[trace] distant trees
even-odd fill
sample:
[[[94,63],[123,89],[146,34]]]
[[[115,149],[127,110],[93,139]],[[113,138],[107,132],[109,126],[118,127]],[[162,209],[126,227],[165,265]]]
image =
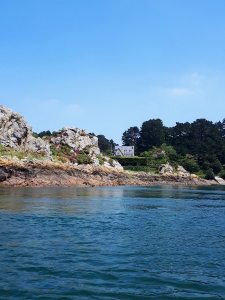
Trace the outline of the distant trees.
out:
[[[45,136],[51,136],[52,134],[48,129],[47,131],[43,131],[39,133],[35,133],[34,131],[33,135],[34,133],[34,136],[42,138]]]
[[[137,126],[131,127],[123,133],[122,137],[123,145],[134,145],[137,154],[147,156],[146,151],[155,151],[154,147],[159,148],[165,143],[166,146],[171,146],[174,150],[168,155],[170,161],[176,161],[182,164],[185,168],[191,172],[197,172],[201,170],[210,177],[213,174],[217,174],[223,172],[223,166],[225,163],[225,118],[221,121],[214,123],[205,119],[198,119],[191,123],[187,122],[183,123],[177,122],[174,127],[165,127],[160,119],[151,119],[144,122],[139,130]]]
[[[153,146],[158,147],[162,145],[165,141],[165,137],[163,124],[161,120],[159,119],[152,119],[147,121],[143,122],[140,132],[140,136],[138,140],[137,141],[137,149],[139,153],[145,151],[147,151],[153,147]]]
[[[100,149],[101,152],[107,155],[112,155],[114,153],[114,149],[117,144],[111,139],[109,140],[103,135],[97,135],[98,141],[98,145]],[[90,135],[94,135],[93,133]]]
[[[122,137],[122,141],[124,146],[136,146],[137,142],[138,138],[139,140],[140,135],[140,131],[138,127],[136,126],[132,127],[131,126],[128,130],[123,133]]]

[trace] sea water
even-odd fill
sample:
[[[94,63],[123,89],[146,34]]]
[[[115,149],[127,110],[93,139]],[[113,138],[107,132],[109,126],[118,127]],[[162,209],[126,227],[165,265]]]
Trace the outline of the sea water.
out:
[[[202,187],[153,186],[145,187],[48,188],[0,188],[0,299],[102,299],[106,300],[123,299],[225,299],[225,188],[220,186]]]

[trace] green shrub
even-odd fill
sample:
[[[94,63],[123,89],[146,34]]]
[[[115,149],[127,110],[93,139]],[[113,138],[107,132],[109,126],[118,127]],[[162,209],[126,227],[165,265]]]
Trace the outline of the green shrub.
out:
[[[15,153],[14,152],[15,156],[17,156],[19,159],[23,159],[24,157],[24,153],[19,151]],[[13,154],[13,156],[14,156],[14,155]]]
[[[220,177],[223,179],[225,179],[225,170],[223,170],[218,174],[219,176]]]
[[[79,154],[89,154],[90,152],[90,147],[88,147],[84,148],[84,149],[79,151]]]
[[[146,166],[124,166],[124,170],[134,171],[139,172],[141,171],[146,172],[155,173],[155,170],[150,167]]]
[[[214,160],[214,161],[210,163],[210,167],[212,168],[214,173],[217,174],[221,171],[223,167],[222,166],[222,165],[218,159]]]
[[[98,158],[100,166],[101,165],[103,165],[105,160],[104,159],[102,156],[98,155],[96,157]]]
[[[210,179],[214,179],[214,174],[212,169],[211,168],[209,169],[205,172],[205,179],[210,180]]]
[[[108,162],[113,168],[114,164],[114,163],[112,158],[110,158]]]
[[[91,164],[92,162],[92,160],[90,156],[85,154],[77,154],[77,163],[80,164]]]
[[[38,134],[33,132],[32,135],[33,137],[38,138]]]
[[[152,161],[147,157],[123,157],[117,156],[115,157],[111,157],[111,158],[116,160],[123,166],[127,166],[129,165],[136,166],[140,165],[145,166],[150,165],[148,164]]]
[[[188,172],[193,173],[198,172],[200,169],[198,164],[194,158],[190,158],[187,157],[183,158],[180,162],[180,163]]]

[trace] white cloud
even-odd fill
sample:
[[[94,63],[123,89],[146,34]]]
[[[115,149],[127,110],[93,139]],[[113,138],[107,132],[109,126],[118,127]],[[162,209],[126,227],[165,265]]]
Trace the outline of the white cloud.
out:
[[[173,96],[180,97],[185,97],[190,96],[194,94],[194,91],[188,88],[179,88],[178,87],[170,89],[170,91]]]

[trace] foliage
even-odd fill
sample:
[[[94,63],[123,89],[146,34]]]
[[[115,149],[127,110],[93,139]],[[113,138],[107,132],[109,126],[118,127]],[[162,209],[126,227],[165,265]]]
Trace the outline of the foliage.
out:
[[[124,170],[134,171],[138,172],[142,171],[144,172],[155,173],[155,169],[148,166],[133,166],[129,165],[131,166],[127,165],[129,166],[124,166]]]
[[[32,134],[33,137],[38,138],[38,134],[34,132]]]
[[[205,172],[205,179],[210,180],[215,178],[213,177],[215,177],[212,169],[211,168],[209,169]]]
[[[47,131],[43,131],[38,134],[36,133],[32,133],[36,135],[37,135],[37,137],[43,138],[45,136],[51,136],[52,135],[50,131],[48,129]]]
[[[210,164],[210,165],[214,173],[217,174],[221,171],[223,167],[222,166],[222,165],[218,159],[213,160]]]
[[[220,177],[225,180],[225,170],[223,170],[218,174],[219,176]]]
[[[112,158],[111,157],[108,161],[109,164],[113,167],[114,166],[114,162]]]
[[[78,164],[91,164],[92,162],[92,160],[90,156],[86,154],[77,154],[76,160]]]
[[[1,144],[0,145],[0,156],[4,156],[17,157],[18,159],[22,159],[27,158],[31,160],[34,158],[39,159],[45,159],[45,153],[41,152],[39,153],[31,151],[25,150],[27,151],[21,151],[8,147],[6,147]]]
[[[75,152],[78,154],[86,154],[86,155],[90,153],[90,147],[87,147],[82,150],[76,150]]]
[[[67,146],[59,145],[52,145],[50,146],[53,156],[55,157],[60,161],[64,163],[67,162],[82,164],[87,164],[92,163],[92,160],[90,156],[89,155],[90,149],[91,148],[87,147],[82,150],[79,150],[73,149]]]
[[[97,157],[100,165],[103,165],[105,160],[101,155],[97,155],[96,157]]]
[[[116,160],[123,166],[129,166],[127,165],[134,166],[140,166],[140,165],[144,166],[148,165],[149,159],[146,157],[121,157],[117,156],[115,157],[111,157],[111,158]]]
[[[117,144],[111,139],[112,140],[108,140],[104,135],[97,135],[98,141],[98,145],[100,149],[101,152],[107,155],[112,155],[113,152],[114,154],[114,149]]]
[[[165,137],[163,125],[162,121],[159,119],[151,119],[151,120],[144,122],[143,123],[140,132],[140,136],[138,140],[137,141],[138,152],[141,152],[150,150],[153,146],[158,147],[164,143],[165,139]]]
[[[165,127],[160,119],[153,119],[143,122],[140,132],[140,136],[136,139],[136,152],[143,157],[149,157],[151,160],[151,166],[155,165],[166,160],[173,165],[183,165],[185,169],[192,173],[209,173],[210,168],[215,175],[222,171],[222,165],[225,164],[225,118],[221,121],[214,123],[205,119],[198,119],[191,123],[186,122],[182,123],[177,122],[174,127]],[[123,133],[122,140],[124,137]]]
[[[196,160],[192,157],[189,157],[187,156],[183,158],[180,161],[180,163],[188,172],[193,173],[199,172],[200,170],[199,166]]]
[[[126,146],[135,146],[136,148],[138,138],[140,137],[140,131],[138,127],[136,126],[132,127],[131,126],[128,130],[123,133],[122,137],[123,145]]]

